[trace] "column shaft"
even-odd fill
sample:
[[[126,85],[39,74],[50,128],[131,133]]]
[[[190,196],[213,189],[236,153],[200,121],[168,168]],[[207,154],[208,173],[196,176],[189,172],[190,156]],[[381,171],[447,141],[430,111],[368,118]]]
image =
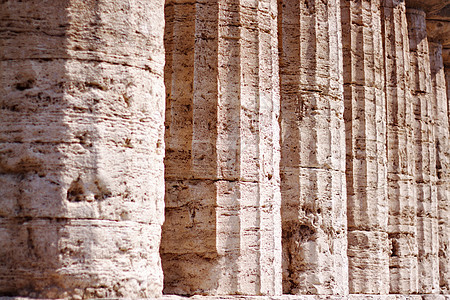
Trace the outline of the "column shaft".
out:
[[[164,98],[163,75],[164,58],[163,39],[163,3],[159,1],[73,1],[2,1],[0,5],[0,163],[1,206],[0,211],[0,293],[40,298],[155,297],[162,292],[162,273],[159,256],[160,229],[163,219],[163,159],[164,151],[163,136]]]
[[[381,16],[381,2],[377,0],[368,1],[342,0],[341,5],[344,66],[344,93],[347,155],[346,172],[347,178],[349,286],[350,293],[385,294],[389,293],[389,256],[387,227],[388,217],[386,159],[386,114],[384,84],[384,57],[382,43]]]
[[[344,295],[348,293],[347,281],[346,232],[345,136],[343,114],[342,60],[339,1],[312,1],[284,0],[279,3],[280,67],[281,89],[281,154],[283,251],[283,293],[300,294],[327,294]]]
[[[417,210],[413,184],[413,170],[414,164],[412,126],[413,122],[412,101],[408,77],[410,76],[410,62],[408,33],[405,2],[396,0],[386,0],[383,4],[383,32],[385,55],[385,59],[387,118],[387,149],[388,193],[389,213],[388,230],[390,246],[390,293],[401,294],[412,294],[417,293],[418,285],[417,262],[416,218]]]
[[[172,1],[166,2],[166,82],[167,102],[166,125],[166,221],[164,225],[161,251],[165,276],[165,292],[180,294],[281,294],[281,229],[280,212],[278,124],[279,104],[276,23],[276,2],[272,0],[252,1],[221,0],[192,2]]]
[[[414,118],[413,122],[414,144],[414,165],[415,194],[417,206],[417,232],[418,254],[419,293],[435,293],[438,289],[438,229],[437,214],[435,136],[434,132],[435,110],[431,92],[431,77],[429,53],[425,22],[425,13],[419,10],[407,9],[407,16],[411,56],[411,89],[413,101]]]
[[[439,259],[439,286],[442,293],[450,293],[450,156],[448,108],[447,90],[442,55],[442,45],[439,43],[429,42],[430,63],[432,86],[432,100],[434,103],[435,136],[436,158],[436,169],[437,179],[436,186],[438,209],[439,251],[438,249]]]

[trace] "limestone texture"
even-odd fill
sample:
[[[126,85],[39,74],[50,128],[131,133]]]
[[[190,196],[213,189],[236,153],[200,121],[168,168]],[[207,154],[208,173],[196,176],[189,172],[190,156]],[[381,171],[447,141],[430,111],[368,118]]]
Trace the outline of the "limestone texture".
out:
[[[0,0],[0,299],[82,299],[103,298],[146,299],[339,300],[450,300],[450,0]]]
[[[289,294],[325,294],[344,295],[348,293],[347,261],[345,155],[345,131],[343,115],[344,110],[342,68],[342,57],[339,1],[314,1],[282,0],[279,4],[281,114],[280,118],[281,130],[281,172],[283,250],[283,292]]]
[[[439,289],[438,277],[439,273],[435,270],[439,270],[438,249],[438,207],[436,191],[436,160],[435,137],[435,104],[432,98],[429,50],[426,28],[425,14],[422,10],[414,9],[407,9],[407,15],[411,57],[411,75],[414,119],[413,123],[414,153],[414,164],[415,194],[417,206],[417,235],[418,253],[419,293],[436,293]]]
[[[410,60],[408,30],[406,15],[406,7],[403,1],[390,0],[384,2],[382,14],[383,30],[382,29],[385,52],[385,84],[387,119],[387,132],[386,137],[389,215],[388,224],[388,231],[390,247],[389,268],[389,275],[390,293],[401,294],[413,294],[418,292],[418,265],[417,258],[418,254],[416,225],[417,219],[417,205],[414,192],[413,179],[414,159],[414,147],[412,131],[413,117],[412,97],[409,77],[411,72],[410,67]]]
[[[436,157],[436,166],[437,178],[436,187],[438,207],[439,253],[439,286],[442,293],[450,293],[450,195],[450,156],[449,133],[449,124],[448,103],[444,68],[442,56],[442,44],[433,42],[429,42],[431,78],[432,82],[432,102],[435,109],[434,113],[436,125],[435,137]]]
[[[166,56],[166,149],[166,222],[163,227],[161,254],[165,274],[164,292],[184,295],[201,294],[213,295],[218,294],[268,295],[281,294],[281,239],[279,162],[280,158],[278,117],[279,103],[276,2],[272,0],[250,1],[168,1],[165,6],[167,22],[165,34]]]
[[[163,67],[164,63],[163,32],[164,20],[163,3],[159,1],[11,1],[0,1],[0,274],[0,293],[42,298],[151,297],[160,295],[162,290],[162,272],[159,254],[159,245],[164,206],[163,169],[164,143],[163,137],[164,99]]]
[[[365,1],[341,0],[344,87],[344,110],[346,145],[347,204],[348,228],[349,293],[384,294],[389,294],[389,244],[387,228],[388,222],[387,174],[386,161],[386,115],[384,61],[382,38],[381,9],[381,0]]]

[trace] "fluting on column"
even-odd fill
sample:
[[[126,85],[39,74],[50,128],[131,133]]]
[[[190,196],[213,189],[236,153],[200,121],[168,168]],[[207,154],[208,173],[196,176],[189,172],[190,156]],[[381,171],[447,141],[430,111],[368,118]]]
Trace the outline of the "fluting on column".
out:
[[[164,58],[163,39],[164,14],[162,1],[73,1],[42,2],[36,1],[1,1],[0,6],[0,193],[0,294],[20,295],[39,298],[87,298],[110,297],[149,298],[159,296],[162,290],[162,273],[158,250],[163,213],[163,157],[164,153],[163,136],[164,98],[163,75]]]
[[[276,2],[272,0],[248,1],[226,0],[193,2],[171,1],[166,2],[166,90],[167,94],[166,133],[166,221],[164,225],[161,252],[165,277],[165,293],[185,294],[227,294],[272,295],[281,293],[281,235],[279,173],[279,128],[278,124],[279,104],[278,75]]]
[[[415,194],[417,206],[417,229],[419,285],[418,292],[426,294],[438,292],[438,232],[436,186],[436,154],[434,131],[434,101],[432,100],[431,89],[430,64],[427,36],[426,32],[425,15],[424,11],[413,9],[407,9],[407,16],[411,56],[411,75],[410,80],[413,103],[414,118],[413,122],[414,144],[414,176]]]
[[[449,127],[446,85],[444,67],[442,57],[442,45],[439,43],[429,42],[430,64],[432,87],[432,99],[435,110],[433,113],[435,122],[436,171],[437,176],[436,189],[436,194],[438,206],[439,246],[438,254],[439,256],[439,280],[440,292],[449,294],[450,290],[450,197],[450,160]]]
[[[345,141],[343,115],[342,59],[339,0],[317,1],[281,0],[279,4],[280,68],[281,92],[281,158],[283,250],[283,293],[298,294],[327,294],[344,295],[348,293],[347,281],[346,236]]]
[[[405,2],[397,0],[384,0],[382,13],[386,81],[385,85],[387,118],[387,164],[389,212],[388,229],[390,248],[389,264],[390,268],[390,294],[416,294],[418,290],[417,258],[416,213],[416,200],[414,196],[413,181],[413,169],[414,165],[412,128],[413,118],[411,92],[408,77],[410,73],[410,65],[409,44]]]
[[[348,233],[349,287],[350,293],[385,294],[389,293],[389,247],[387,230],[388,216],[386,160],[386,116],[384,85],[384,65],[381,29],[381,0],[360,1],[352,0],[342,0],[341,3],[344,68],[344,93],[347,157],[346,162]]]

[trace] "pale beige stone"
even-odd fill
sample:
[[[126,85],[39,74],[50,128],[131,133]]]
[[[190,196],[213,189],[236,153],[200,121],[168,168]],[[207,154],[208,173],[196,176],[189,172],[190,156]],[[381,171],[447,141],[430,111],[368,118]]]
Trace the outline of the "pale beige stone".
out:
[[[347,183],[349,286],[350,293],[385,294],[389,293],[389,243],[387,230],[388,218],[386,151],[386,115],[384,63],[381,29],[381,0],[365,1],[342,0],[341,5],[343,41],[344,73],[344,92],[347,157],[346,167]]]
[[[438,208],[439,232],[439,284],[441,293],[450,293],[450,155],[449,132],[449,121],[447,91],[443,61],[442,56],[442,44],[439,43],[429,42],[431,76],[432,84],[432,98],[435,110],[434,114],[436,130],[435,138],[436,154],[436,164],[437,180],[436,184]]]
[[[414,165],[413,156],[414,147],[412,132],[413,113],[409,78],[410,74],[410,66],[409,43],[405,3],[402,1],[390,0],[384,2],[382,14],[385,56],[386,80],[387,140],[386,139],[387,155],[388,189],[389,216],[388,229],[390,248],[390,281],[390,293],[401,294],[413,294],[418,292],[417,239],[416,219],[417,208],[413,185],[413,169]]]
[[[422,10],[408,9],[407,16],[411,56],[411,89],[413,100],[413,107],[414,115],[413,126],[415,155],[414,159],[415,195],[417,203],[417,235],[418,253],[419,293],[435,293],[439,291],[438,240],[438,207],[436,191],[436,159],[435,136],[435,105],[432,98],[430,62],[425,19],[425,14]]]
[[[283,292],[291,294],[327,294],[344,295],[348,293],[347,280],[346,236],[345,141],[343,114],[342,59],[339,1],[312,1],[284,0],[279,3],[281,110],[281,172],[283,244]]]
[[[266,295],[281,294],[281,237],[279,171],[279,138],[278,119],[279,109],[276,1],[235,1],[222,0],[198,2],[170,1],[166,3],[166,106],[166,222],[163,227],[161,252],[165,277],[165,293],[222,295],[227,294]]]
[[[0,1],[0,295],[71,299],[112,298],[187,299],[181,295],[194,295],[191,299],[293,300],[298,299],[449,300],[450,236],[449,186],[450,0],[167,0],[164,7],[162,1],[124,0],[6,0]],[[160,246],[161,226],[164,218],[163,239]],[[164,268],[164,292],[178,295],[162,295]]]
[[[163,132],[164,95],[163,78],[164,53],[163,44],[163,3],[159,1],[128,1],[1,1],[0,6],[0,199],[0,293],[44,298],[153,297],[162,293],[162,272],[159,255],[160,228],[163,221],[163,157],[164,153]]]

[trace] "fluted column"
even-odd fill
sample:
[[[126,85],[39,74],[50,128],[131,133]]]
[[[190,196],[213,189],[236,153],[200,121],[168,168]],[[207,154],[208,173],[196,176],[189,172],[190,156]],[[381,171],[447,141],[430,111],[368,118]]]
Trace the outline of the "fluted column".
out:
[[[417,209],[413,185],[414,147],[412,132],[413,117],[412,100],[409,81],[410,68],[409,42],[406,15],[405,1],[385,0],[383,4],[383,12],[382,16],[385,56],[387,128],[387,165],[389,214],[388,229],[390,248],[390,293],[399,294],[412,294],[417,293],[418,286],[417,257],[416,214]]]
[[[432,99],[434,108],[435,132],[436,162],[436,172],[437,176],[436,187],[436,194],[438,206],[439,242],[439,280],[440,292],[449,294],[450,290],[450,162],[449,123],[447,91],[444,68],[442,57],[442,44],[433,42],[429,42],[430,63],[432,87]]]
[[[446,84],[447,98],[447,109],[450,113],[450,65],[445,65],[444,68]],[[450,115],[449,117],[449,128],[450,126]]]
[[[164,152],[163,135],[164,101],[163,72],[164,60],[163,37],[164,16],[162,1],[25,1],[7,0],[0,3],[0,259],[0,294],[45,298],[87,298],[110,297],[150,298],[160,295],[162,290],[162,273],[159,256],[160,231],[163,218],[163,160]]]
[[[281,294],[281,237],[279,171],[279,134],[278,119],[279,109],[276,2],[272,0],[248,1],[226,0],[193,2],[177,1],[166,1],[166,26],[165,41],[167,62],[165,71],[166,85],[166,213],[161,250],[165,280],[165,292],[180,294]]]
[[[345,156],[345,138],[343,116],[342,61],[339,0],[315,1],[283,0],[279,4],[281,103],[281,156],[283,251],[283,292],[293,294],[328,294],[343,295],[347,294],[346,223]]]
[[[346,131],[347,161],[346,165],[347,189],[349,284],[350,293],[385,294],[389,293],[389,247],[387,230],[388,216],[386,160],[386,114],[384,84],[384,65],[381,28],[381,0],[342,0],[341,5],[344,66],[344,94],[345,110],[344,114]]]
[[[413,124],[414,142],[414,162],[415,194],[417,205],[417,226],[419,293],[425,294],[437,292],[439,287],[438,280],[438,231],[436,185],[436,156],[434,128],[435,122],[434,109],[434,103],[431,92],[431,78],[429,53],[424,12],[416,9],[407,9],[407,16],[411,56],[411,86],[414,116]]]

